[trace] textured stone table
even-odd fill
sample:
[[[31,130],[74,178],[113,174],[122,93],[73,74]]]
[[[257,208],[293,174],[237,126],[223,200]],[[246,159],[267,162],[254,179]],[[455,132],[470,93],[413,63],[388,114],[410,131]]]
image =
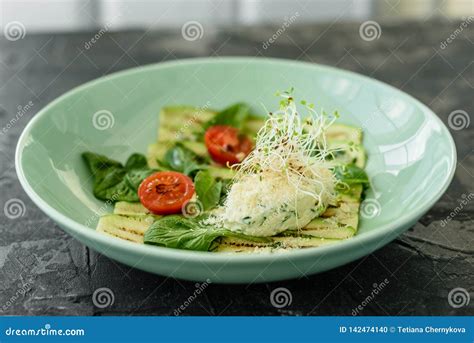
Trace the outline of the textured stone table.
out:
[[[359,24],[333,24],[314,26],[293,24],[266,49],[261,45],[277,31],[277,27],[250,28],[236,31],[221,31],[206,27],[203,38],[193,42],[182,39],[181,31],[104,33],[88,50],[84,46],[96,32],[59,35],[29,35],[17,41],[0,40],[0,203],[2,210],[11,199],[20,199],[25,205],[23,216],[15,219],[0,212],[0,313],[20,315],[171,315],[195,292],[196,284],[149,274],[115,262],[85,247],[63,232],[30,201],[19,185],[14,168],[14,151],[19,135],[29,120],[46,104],[73,87],[108,73],[145,64],[186,57],[236,55],[267,56],[302,60],[331,65],[361,73],[386,82],[411,94],[432,108],[446,124],[450,113],[459,109],[474,117],[474,30],[472,26],[461,33],[443,50],[439,45],[458,28],[460,23],[428,22],[421,24],[381,24],[382,32],[378,40],[366,41],[359,36]],[[451,131],[457,144],[459,162],[454,180],[445,195],[413,228],[393,242],[367,257],[328,272],[296,280],[266,284],[238,285],[209,285],[202,294],[188,304],[182,315],[350,315],[358,305],[363,306],[360,315],[473,315],[474,299],[460,307],[450,306],[447,294],[457,287],[473,293],[474,200],[464,205],[460,202],[474,191],[474,122],[465,128]],[[271,306],[270,293],[277,287],[286,287],[292,294],[292,303],[282,308]],[[91,295],[102,286],[113,290],[114,303],[104,308],[95,306]],[[386,286],[374,297],[369,299],[375,283],[380,285],[386,278]],[[457,212],[445,226],[440,225],[453,211]],[[462,293],[457,300],[463,305]]]

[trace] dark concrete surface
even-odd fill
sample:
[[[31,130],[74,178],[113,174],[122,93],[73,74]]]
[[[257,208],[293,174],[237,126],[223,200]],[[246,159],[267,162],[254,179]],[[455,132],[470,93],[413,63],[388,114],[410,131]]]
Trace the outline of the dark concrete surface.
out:
[[[469,120],[474,116],[474,26],[465,29],[444,49],[439,45],[459,27],[459,22],[428,21],[423,23],[381,24],[381,37],[372,41],[364,41],[359,35],[359,24],[292,25],[266,50],[261,44],[276,32],[277,27],[259,27],[236,30],[221,30],[205,27],[203,37],[195,42],[184,41],[180,30],[161,31],[106,33],[88,50],[83,47],[95,33],[29,35],[15,41],[0,39],[0,186],[0,209],[5,210],[10,199],[19,199],[25,206],[23,216],[13,218],[0,210],[0,314],[19,315],[172,315],[195,292],[196,284],[154,275],[117,263],[83,246],[61,230],[30,201],[19,184],[14,167],[14,150],[19,136],[28,121],[46,104],[73,87],[106,74],[139,65],[187,57],[241,55],[278,57],[332,65],[364,74],[386,82],[414,96],[429,106],[447,125],[449,114],[457,110],[465,111]],[[360,305],[359,315],[472,315],[474,299],[467,303],[474,289],[473,267],[474,201],[460,202],[474,192],[474,122],[466,127],[452,132],[458,149],[458,164],[455,178],[445,195],[413,228],[393,242],[367,257],[328,272],[296,280],[266,284],[238,285],[210,285],[182,311],[181,315],[349,315]],[[291,292],[292,302],[283,308],[272,307],[269,294],[280,286]],[[114,302],[103,308],[93,303],[93,293],[104,286],[113,292]],[[376,296],[367,300],[374,286],[386,284]],[[443,227],[442,222],[449,216],[451,220]]]

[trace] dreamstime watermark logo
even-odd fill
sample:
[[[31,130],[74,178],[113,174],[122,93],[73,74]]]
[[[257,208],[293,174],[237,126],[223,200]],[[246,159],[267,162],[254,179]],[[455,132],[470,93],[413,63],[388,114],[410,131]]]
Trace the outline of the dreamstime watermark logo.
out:
[[[470,301],[470,296],[469,292],[465,289],[460,287],[458,287],[451,290],[448,295],[448,302],[451,307],[456,308],[460,308],[468,305]]]
[[[192,116],[180,127],[180,129],[175,132],[174,135],[175,140],[179,140],[183,139],[183,136],[189,128],[197,122],[198,122],[199,118],[202,117],[205,112],[208,111],[211,105],[210,101],[207,101],[206,104],[198,108],[198,110],[194,112]]]
[[[174,138],[166,141],[160,142],[160,144],[165,145],[166,149],[170,149],[174,147],[178,141],[189,140],[190,136],[195,135],[195,132],[191,132],[194,130],[188,130],[193,127],[193,125],[197,123],[204,122],[202,118],[205,114],[205,112],[209,110],[211,105],[210,101],[207,101],[205,105],[201,106],[194,111],[192,111],[192,116],[188,118],[180,128],[175,130],[173,134]]]
[[[362,311],[363,311],[366,306],[371,303],[380,292],[389,284],[389,281],[386,277],[380,284],[374,283],[372,286],[372,290],[370,294],[355,308],[351,311],[352,316],[357,316]]]
[[[9,298],[1,308],[1,312],[4,312],[8,310],[19,298],[24,296],[26,293],[32,289],[32,285],[28,282],[24,283],[26,284],[19,285],[19,286],[14,295]]]
[[[109,206],[112,206],[118,199],[120,195],[120,193],[114,193],[111,198],[106,200],[104,204],[91,216],[86,220],[85,225],[86,226],[92,226],[95,222],[98,219],[102,216],[108,213]]]
[[[469,127],[470,123],[470,117],[468,113],[466,111],[462,110],[456,110],[452,112],[451,112],[448,117],[448,126],[453,130],[458,131],[466,128]]]
[[[186,202],[185,202],[182,207],[182,211],[181,211],[184,217],[189,218],[195,218],[200,215],[203,211],[203,204],[198,200],[192,201],[194,200],[190,200]]]
[[[99,308],[104,308],[112,306],[115,300],[115,297],[113,292],[111,289],[104,287],[95,290],[92,296],[92,301],[95,306]]]
[[[94,114],[92,120],[93,126],[97,129],[102,131],[113,127],[115,122],[115,120],[114,116],[110,111],[106,110],[101,110],[95,113]]]
[[[201,283],[195,283],[195,285],[196,289],[194,290],[193,294],[188,297],[184,302],[184,303],[174,310],[173,314],[178,317],[182,312],[186,310],[197,297],[202,294],[205,289],[212,283],[210,279],[207,279],[205,282]]]
[[[276,308],[283,308],[291,305],[292,303],[293,297],[292,299],[292,294],[289,289],[282,287],[280,287],[273,290],[270,295],[270,301],[272,305]]]
[[[8,23],[7,23],[4,28],[4,35],[8,41],[16,41],[24,38],[26,34],[26,29],[22,22],[17,21],[13,21]]]
[[[0,133],[5,134],[9,129],[15,125],[17,121],[21,119],[34,105],[33,101],[29,101],[26,105],[18,105],[17,107],[17,111],[14,117],[3,127],[1,132]]]
[[[113,18],[106,23],[105,24],[100,30],[95,33],[93,37],[88,41],[84,43],[84,48],[87,50],[91,49],[102,37],[103,35],[109,31],[113,21],[116,19],[121,17],[121,15],[118,15]]]
[[[461,196],[461,200],[459,201],[459,205],[454,208],[448,215],[446,218],[441,221],[441,227],[444,227],[455,217],[463,210],[465,206],[469,204],[474,198],[474,193],[470,193],[466,195],[464,192]]]
[[[18,329],[19,328],[10,327],[5,330],[5,335],[8,336],[49,336],[47,337],[56,336],[85,336],[85,329],[58,329],[52,328],[50,324],[48,323],[43,326],[45,327],[35,328],[30,327],[28,328],[24,328]]]
[[[185,40],[190,41],[194,41],[198,40],[202,38],[204,34],[204,29],[202,25],[202,24],[197,21],[189,21],[185,23],[184,23],[181,30],[182,36]]]
[[[12,219],[16,219],[21,217],[24,216],[24,215],[26,211],[26,207],[23,201],[17,198],[12,198],[5,202],[4,207],[4,213],[7,218]]]
[[[371,41],[379,39],[382,33],[382,30],[380,24],[375,21],[366,21],[360,25],[359,30],[359,34],[361,38],[365,41]]]
[[[453,42],[464,29],[468,28],[468,27],[474,20],[474,16],[470,16],[461,22],[461,23],[458,28],[455,29],[445,40],[440,43],[440,47],[442,50],[446,49],[449,44]]]
[[[263,42],[262,47],[262,48],[266,50],[272,44],[295,22],[300,15],[299,12],[295,12],[294,14],[289,17],[285,17],[283,23],[280,28],[278,28],[275,32],[267,41]]]
[[[361,204],[360,212],[362,217],[363,217],[367,219],[371,219],[377,216],[381,213],[381,206],[378,200],[371,198],[366,198]]]

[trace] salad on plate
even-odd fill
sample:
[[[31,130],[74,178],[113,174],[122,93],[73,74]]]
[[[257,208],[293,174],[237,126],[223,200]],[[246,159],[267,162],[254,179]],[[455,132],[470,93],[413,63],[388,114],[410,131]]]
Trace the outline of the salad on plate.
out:
[[[297,105],[291,91],[278,93],[281,99],[278,109],[262,117],[252,114],[249,106],[243,103],[234,104],[220,111],[211,110],[206,107],[174,106],[163,107],[159,116],[158,140],[149,146],[147,155],[132,154],[124,164],[94,152],[85,152],[81,155],[93,177],[93,193],[95,197],[114,205],[114,212],[100,217],[96,231],[133,242],[189,250],[236,253],[277,252],[333,244],[356,235],[359,223],[359,209],[363,194],[369,183],[365,170],[366,158],[361,129],[336,122],[339,116],[337,112],[330,115],[303,101]]]

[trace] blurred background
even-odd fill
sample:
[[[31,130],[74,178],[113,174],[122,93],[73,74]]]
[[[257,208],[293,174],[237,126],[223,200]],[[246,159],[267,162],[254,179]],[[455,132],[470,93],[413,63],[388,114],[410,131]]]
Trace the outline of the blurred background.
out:
[[[3,27],[13,21],[19,21],[27,28],[28,32],[81,31],[105,26],[110,30],[169,28],[177,27],[190,20],[195,20],[204,25],[223,26],[249,25],[280,22],[299,8],[299,23],[311,22],[344,21],[359,21],[371,18],[384,21],[411,20],[420,20],[425,21],[434,17],[447,20],[460,19],[474,14],[474,1],[468,0],[265,0],[121,0],[0,0],[0,23]]]

